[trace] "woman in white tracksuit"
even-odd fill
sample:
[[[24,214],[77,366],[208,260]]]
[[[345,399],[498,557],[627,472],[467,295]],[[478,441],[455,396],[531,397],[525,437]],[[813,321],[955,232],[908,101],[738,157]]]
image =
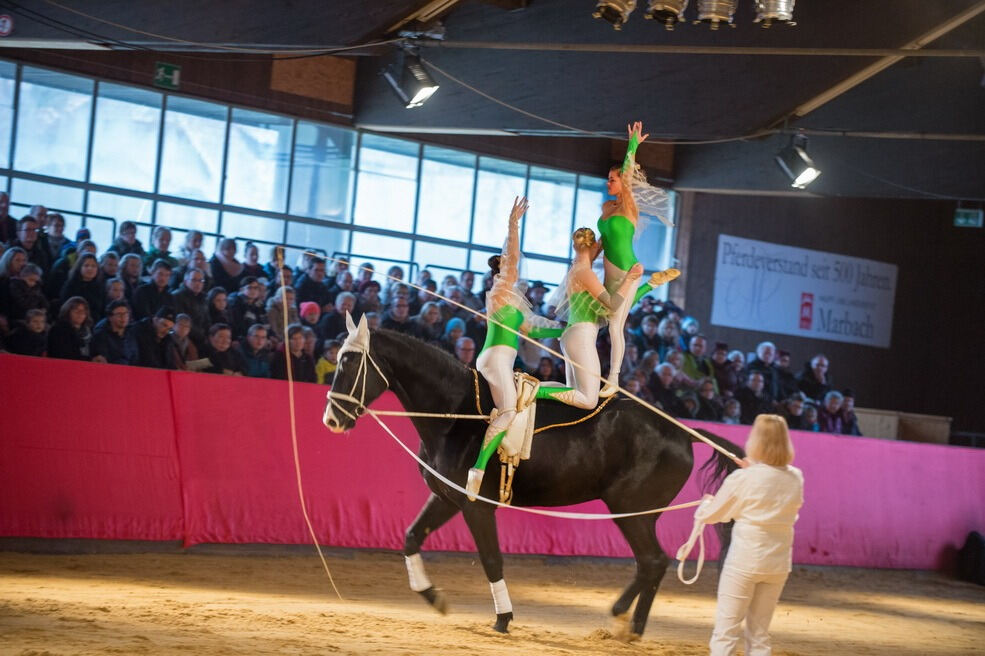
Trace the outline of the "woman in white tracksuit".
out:
[[[793,527],[803,502],[803,474],[791,464],[794,454],[785,420],[777,415],[758,415],[752,428],[746,447],[748,464],[729,475],[716,495],[706,495],[694,519],[707,524],[735,520],[731,545],[720,575],[716,619],[710,645],[712,656],[734,655],[743,636],[746,656],[765,656],[772,653],[768,630],[773,613],[791,568]]]

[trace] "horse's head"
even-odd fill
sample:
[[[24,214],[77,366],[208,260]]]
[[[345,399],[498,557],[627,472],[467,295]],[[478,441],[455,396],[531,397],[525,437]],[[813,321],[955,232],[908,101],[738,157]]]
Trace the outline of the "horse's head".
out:
[[[373,358],[370,351],[370,335],[365,315],[360,320],[358,327],[353,321],[350,314],[346,313],[346,322],[349,334],[338,354],[338,363],[334,376],[322,422],[333,432],[342,432],[353,427],[357,418],[365,412],[367,406],[388,388],[389,382]]]

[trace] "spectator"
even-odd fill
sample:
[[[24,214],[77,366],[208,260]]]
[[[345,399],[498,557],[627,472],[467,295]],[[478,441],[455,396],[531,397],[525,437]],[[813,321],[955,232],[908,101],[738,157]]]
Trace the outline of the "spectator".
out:
[[[363,285],[373,279],[373,276],[375,272],[375,265],[365,261],[357,270],[355,275],[353,291],[356,293],[361,292]]]
[[[287,358],[289,358],[293,381],[317,383],[317,377],[313,360],[304,351],[304,345],[305,341],[303,328],[300,324],[294,323],[289,326],[287,342],[278,351],[273,360],[271,371],[273,379],[287,380]]]
[[[273,285],[277,285],[280,274],[280,269],[286,260],[284,246],[277,245],[270,248],[270,252],[269,261],[263,265],[264,273],[263,277],[267,278]]]
[[[659,324],[659,318],[655,316],[656,306],[655,298],[649,295],[645,295],[639,301],[637,305],[633,308],[628,316],[627,326],[635,329],[639,327],[646,316],[653,315],[657,325]]]
[[[128,301],[133,305],[136,290],[142,284],[141,277],[143,266],[140,256],[134,253],[130,253],[122,256],[119,269],[119,278],[124,284],[125,295]]]
[[[533,376],[542,382],[556,382],[565,383],[564,374],[560,372],[553,358],[549,356],[542,356],[538,366],[533,372]]]
[[[262,324],[267,320],[261,296],[261,287],[258,279],[253,276],[244,276],[241,281],[241,285],[239,291],[229,295],[227,306],[232,322],[232,327],[234,339],[241,339],[253,324]]]
[[[394,296],[399,286],[402,285],[404,290],[409,289],[401,282],[404,278],[405,273],[402,267],[394,265],[389,268],[387,272],[387,277],[383,284],[383,290],[381,294],[381,300],[384,307],[389,308],[394,302]]]
[[[279,342],[283,341],[285,321],[284,316],[284,305],[287,307],[287,325],[299,323],[299,317],[297,308],[295,304],[295,292],[293,287],[287,286],[279,287],[267,302],[266,309],[269,336]]]
[[[139,351],[136,338],[129,326],[130,322],[130,309],[125,300],[117,300],[109,303],[106,309],[106,320],[99,323],[93,331],[92,352],[93,356],[101,356],[109,364],[135,365],[139,364]]]
[[[150,273],[150,282],[139,285],[133,294],[132,305],[134,316],[137,320],[154,317],[159,309],[171,305],[171,297],[167,287],[172,271],[172,267],[166,260],[160,259],[153,262]]]
[[[382,308],[379,297],[380,285],[376,280],[370,280],[361,284],[359,293],[357,306],[360,314],[371,313],[379,313]]]
[[[818,409],[818,421],[821,432],[836,434],[842,434],[844,428],[841,413],[840,412],[844,396],[836,390],[831,390],[826,393],[824,397],[822,406]]]
[[[706,421],[718,422],[722,421],[724,409],[716,388],[715,382],[712,377],[706,377],[699,380],[697,391],[697,398],[698,408],[693,418]]]
[[[804,430],[815,432],[820,432],[820,425],[818,422],[818,411],[817,406],[813,403],[806,403],[804,407],[803,422]]]
[[[409,304],[408,300],[396,296],[389,310],[385,315],[381,323],[382,328],[396,331],[405,334],[416,336],[415,324],[410,320],[409,311]]]
[[[256,244],[249,240],[244,247],[244,260],[242,277],[253,277],[255,278],[264,276],[264,270],[263,266],[259,264],[259,250]],[[243,285],[241,280],[240,285]]]
[[[108,250],[115,252],[122,258],[129,254],[134,254],[141,258],[146,254],[141,243],[137,238],[137,227],[135,223],[131,221],[124,221],[120,226],[118,236]]]
[[[104,288],[105,292],[104,294],[107,305],[111,302],[117,300],[122,300],[127,301],[125,290],[125,285],[121,279],[117,277],[106,280]]]
[[[855,395],[852,389],[847,388],[842,391],[843,400],[840,412],[841,416],[843,434],[858,436],[862,436],[858,423],[857,416],[854,410],[855,404]]]
[[[181,287],[189,269],[196,268],[200,270],[204,277],[204,281],[201,292],[206,293],[212,289],[215,285],[208,263],[204,254],[201,250],[194,250],[190,255],[190,259],[184,264],[179,266],[173,270],[169,285],[170,290],[176,290]]]
[[[458,286],[463,290],[464,304],[472,309],[480,312],[484,310],[484,302],[472,291],[474,286],[475,278],[474,272],[466,270],[459,275]]]
[[[656,377],[651,377],[650,391],[655,401],[664,411],[672,416],[679,416],[685,411],[677,394],[678,389],[674,382],[677,372],[674,366],[669,363],[661,363],[655,369]]]
[[[180,370],[185,370],[189,369],[189,364],[200,359],[198,347],[190,337],[193,323],[192,319],[188,314],[178,313],[175,318],[174,325],[171,330],[170,335],[174,367]]]
[[[707,379],[712,383],[716,397],[719,391],[714,376],[714,366],[710,358],[705,355],[707,346],[706,338],[699,334],[691,337],[688,350],[683,355],[683,364],[682,369],[687,376],[694,380]]]
[[[201,250],[204,238],[203,233],[197,230],[189,230],[186,234],[182,245],[177,252],[178,266],[179,269],[187,265],[192,262],[194,253]],[[193,265],[202,268],[197,263]]]
[[[49,252],[43,246],[39,239],[40,233],[40,228],[37,220],[30,216],[25,216],[18,222],[17,237],[9,246],[22,248],[26,254],[29,261],[37,265],[46,273],[51,269],[52,261]]]
[[[462,336],[457,339],[455,343],[455,350],[454,354],[459,361],[469,367],[474,367],[476,362],[476,351],[475,342],[469,337]]]
[[[675,378],[675,384],[680,389],[695,389],[697,386],[697,381],[689,376],[683,371],[684,357],[681,351],[676,350],[668,352],[666,361],[673,365],[676,371]]]
[[[118,275],[119,269],[119,258],[115,252],[108,251],[99,257],[99,261],[100,275],[103,280],[114,278]]]
[[[754,371],[749,373],[746,385],[738,390],[735,397],[740,402],[742,409],[741,424],[751,425],[757,415],[772,413],[773,404],[765,390],[765,381],[762,371]]]
[[[665,317],[659,321],[657,331],[660,341],[657,350],[661,361],[666,361],[668,353],[678,349],[680,336],[679,330],[677,324],[672,320]]]
[[[303,348],[304,352],[311,360],[314,364],[317,356],[316,351],[318,343],[318,338],[314,329],[309,326],[302,325],[304,340],[304,344]]]
[[[736,349],[729,352],[728,356],[727,356],[732,368],[736,375],[739,387],[744,386],[747,379],[748,372],[745,368],[745,357],[742,352]]]
[[[547,288],[542,281],[536,280],[530,282],[526,295],[531,304],[534,313],[542,316],[546,316],[546,308],[544,303],[544,299],[547,292]]]
[[[28,263],[28,259],[26,251],[20,247],[14,246],[5,250],[0,258],[0,279],[9,280],[17,277],[23,266]]]
[[[828,373],[829,361],[824,354],[816,354],[809,362],[805,364],[803,369],[797,376],[799,388],[808,398],[820,401],[832,388]]]
[[[206,341],[206,335],[213,323],[211,319],[207,297],[202,291],[205,281],[205,275],[202,270],[195,268],[189,268],[186,272],[182,285],[179,289],[172,291],[170,305],[174,308],[176,313],[188,315],[191,321],[190,337],[199,351],[202,351]]]
[[[442,334],[441,311],[437,303],[430,301],[423,305],[419,314],[410,319],[414,322],[416,335],[425,342],[432,343],[436,345],[440,342]]]
[[[338,296],[333,310],[321,317],[317,325],[317,333],[323,340],[334,340],[338,335],[347,331],[345,319],[346,313],[352,314],[353,321],[357,321],[356,304],[356,296],[350,292],[341,292]]]
[[[362,316],[366,317],[367,327],[369,331],[374,332],[380,328],[381,318],[379,313],[373,312],[367,312]]]
[[[255,323],[246,330],[246,338],[240,341],[237,347],[244,362],[244,372],[246,376],[261,378],[271,378],[271,355],[268,345],[268,332],[266,327],[259,323]]]
[[[12,325],[26,318],[30,310],[41,310],[47,313],[49,306],[48,301],[41,288],[41,268],[32,263],[26,263],[20,270],[17,276],[9,280],[9,301],[8,318]],[[0,284],[6,282],[0,279]]]
[[[692,391],[686,391],[680,396],[679,401],[681,408],[681,412],[680,417],[686,419],[698,419],[699,403],[697,395]]]
[[[232,330],[228,324],[216,323],[209,328],[208,335],[208,341],[202,354],[209,359],[211,366],[204,371],[226,375],[244,376],[245,364],[238,350],[232,348]]]
[[[49,250],[49,257],[52,262],[58,259],[64,247],[72,243],[64,234],[65,224],[65,219],[61,214],[55,213],[49,214],[46,228],[47,236],[47,246]]]
[[[169,266],[169,272],[178,266],[178,260],[171,255],[169,248],[171,242],[172,236],[170,229],[164,226],[156,226],[152,233],[152,248],[142,256],[144,267],[150,267],[158,260],[164,260]]]
[[[790,364],[791,356],[790,352],[779,348],[774,366],[778,389],[778,399],[786,399],[800,392],[796,377],[790,369]]]
[[[227,290],[235,290],[239,288],[241,280],[244,275],[244,265],[236,257],[237,247],[236,240],[229,238],[223,238],[219,243],[217,250],[209,262],[212,277],[216,286],[220,286]]]
[[[335,283],[330,289],[330,301],[337,304],[337,296],[343,292],[355,293],[353,274],[350,271],[346,270],[338,273],[335,279]]]
[[[620,382],[620,386],[627,392],[636,396],[642,398],[648,402],[653,402],[649,399],[643,397],[645,387],[638,378],[631,374],[627,377],[624,377]]]
[[[162,369],[175,369],[177,352],[170,333],[175,324],[176,315],[172,307],[165,305],[157,309],[153,315],[140,319],[133,327],[134,334],[137,340],[140,366]]]
[[[84,298],[76,296],[67,299],[61,306],[58,317],[48,334],[47,357],[77,360],[92,360],[90,345],[92,338],[91,327],[92,323],[88,303]]]
[[[418,276],[417,284],[422,287],[426,286],[426,282],[434,282],[432,274],[428,269],[424,268],[419,271]],[[436,289],[436,286],[433,288]]]
[[[345,257],[339,257],[334,259],[326,278],[325,283],[330,289],[335,286],[338,281],[338,277],[341,273],[348,272],[349,266],[349,260]],[[351,281],[351,272],[349,277]]]
[[[637,368],[630,373],[626,381],[636,383],[633,387],[638,387],[640,392],[634,392],[632,388],[625,388],[630,392],[635,394],[645,401],[652,404],[656,402],[651,392],[651,388],[649,384],[650,377],[655,375],[655,371],[649,373]]]
[[[331,384],[338,364],[338,353],[341,347],[342,343],[336,340],[327,340],[322,350],[322,354],[316,365],[316,376],[318,384]]]
[[[655,315],[651,314],[646,316],[642,317],[637,327],[630,332],[632,339],[626,343],[635,344],[639,352],[645,352],[653,349],[659,353],[661,342],[659,331],[660,324]]]
[[[10,203],[9,195],[5,192],[0,192],[0,245],[7,244],[16,239],[17,225],[17,221],[11,217],[9,213]]]
[[[64,251],[62,257],[55,261],[45,277],[45,292],[51,300],[58,300],[71,271],[77,262],[80,255],[87,253],[94,255],[98,252],[95,243],[90,240],[84,240],[75,245],[69,245]]]
[[[81,253],[71,270],[67,280],[62,287],[59,299],[60,305],[72,297],[81,297],[85,299],[90,309],[90,315],[95,322],[101,319],[104,313],[106,303],[104,284],[100,276],[98,261],[95,255],[88,253]]]
[[[46,311],[38,309],[27,310],[23,325],[16,326],[7,340],[7,348],[11,353],[38,357],[45,356],[47,349],[47,338]]]
[[[740,402],[734,398],[730,398],[725,401],[724,406],[722,422],[728,424],[736,425],[741,424],[741,412],[742,410]]]
[[[436,297],[434,293],[436,289],[436,283],[432,280],[428,280],[421,284],[422,289],[418,290],[410,300],[410,305],[409,312],[413,317],[420,314],[425,303],[432,302]]]
[[[785,399],[778,413],[781,416],[786,420],[788,427],[792,430],[805,430],[804,405],[803,399],[799,392]]]
[[[750,374],[753,372],[759,372],[763,375],[764,385],[764,392],[772,402],[781,398],[780,393],[778,376],[778,372],[774,362],[776,355],[776,349],[775,344],[769,341],[765,341],[756,346],[756,357],[747,366],[747,370]]]
[[[321,310],[318,304],[312,301],[301,302],[299,306],[299,315],[301,326],[308,327],[315,329],[321,316]]]
[[[728,358],[728,345],[723,342],[716,342],[712,354],[711,358],[714,369],[714,376],[720,394],[722,398],[731,398],[739,387],[739,378],[738,373],[734,368]]]
[[[692,337],[700,333],[700,323],[696,318],[689,316],[681,320],[680,329],[680,336],[679,341],[676,347],[683,352],[687,350]]]
[[[456,345],[459,338],[463,336],[465,332],[465,323],[461,318],[453,317],[447,321],[439,345],[443,349],[450,353],[454,354],[456,349]]]

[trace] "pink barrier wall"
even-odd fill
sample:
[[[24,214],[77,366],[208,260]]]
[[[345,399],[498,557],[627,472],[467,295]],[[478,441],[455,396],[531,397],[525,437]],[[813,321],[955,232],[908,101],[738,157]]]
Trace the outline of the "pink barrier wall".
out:
[[[5,402],[0,424],[0,536],[61,538],[72,537],[238,543],[306,543],[310,540],[300,512],[289,428],[287,385],[278,382],[0,355],[0,393]],[[794,558],[797,563],[908,568],[936,568],[945,550],[960,545],[968,531],[985,529],[985,451],[798,432],[794,437],[798,466],[806,473],[805,505],[796,528]],[[414,462],[367,416],[350,435],[334,435],[321,426],[326,387],[298,383],[295,389],[302,478],[308,509],[321,543],[346,547],[401,548],[404,532],[428,494]],[[630,552],[612,522],[554,519],[507,510],[499,511],[501,543],[505,552],[629,557]],[[658,537],[671,556],[690,531],[692,510],[670,512],[658,522]],[[425,547],[432,550],[474,551],[474,545],[460,517],[430,537]],[[388,418],[387,423],[406,443],[416,446],[417,438],[408,419]],[[745,442],[746,428],[706,423],[705,427],[739,444]],[[701,496],[692,478],[677,499],[688,502]],[[387,394],[373,407],[400,409],[394,396]],[[698,463],[707,459],[711,449],[700,443],[694,447]],[[601,502],[579,505],[581,511],[606,512]]]

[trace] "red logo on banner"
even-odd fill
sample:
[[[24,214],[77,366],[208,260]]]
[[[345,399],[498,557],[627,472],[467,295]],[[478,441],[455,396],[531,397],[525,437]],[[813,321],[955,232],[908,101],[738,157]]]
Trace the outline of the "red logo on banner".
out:
[[[814,295],[811,293],[801,293],[800,317],[799,326],[801,330],[810,330],[812,326],[813,312],[813,307]]]

